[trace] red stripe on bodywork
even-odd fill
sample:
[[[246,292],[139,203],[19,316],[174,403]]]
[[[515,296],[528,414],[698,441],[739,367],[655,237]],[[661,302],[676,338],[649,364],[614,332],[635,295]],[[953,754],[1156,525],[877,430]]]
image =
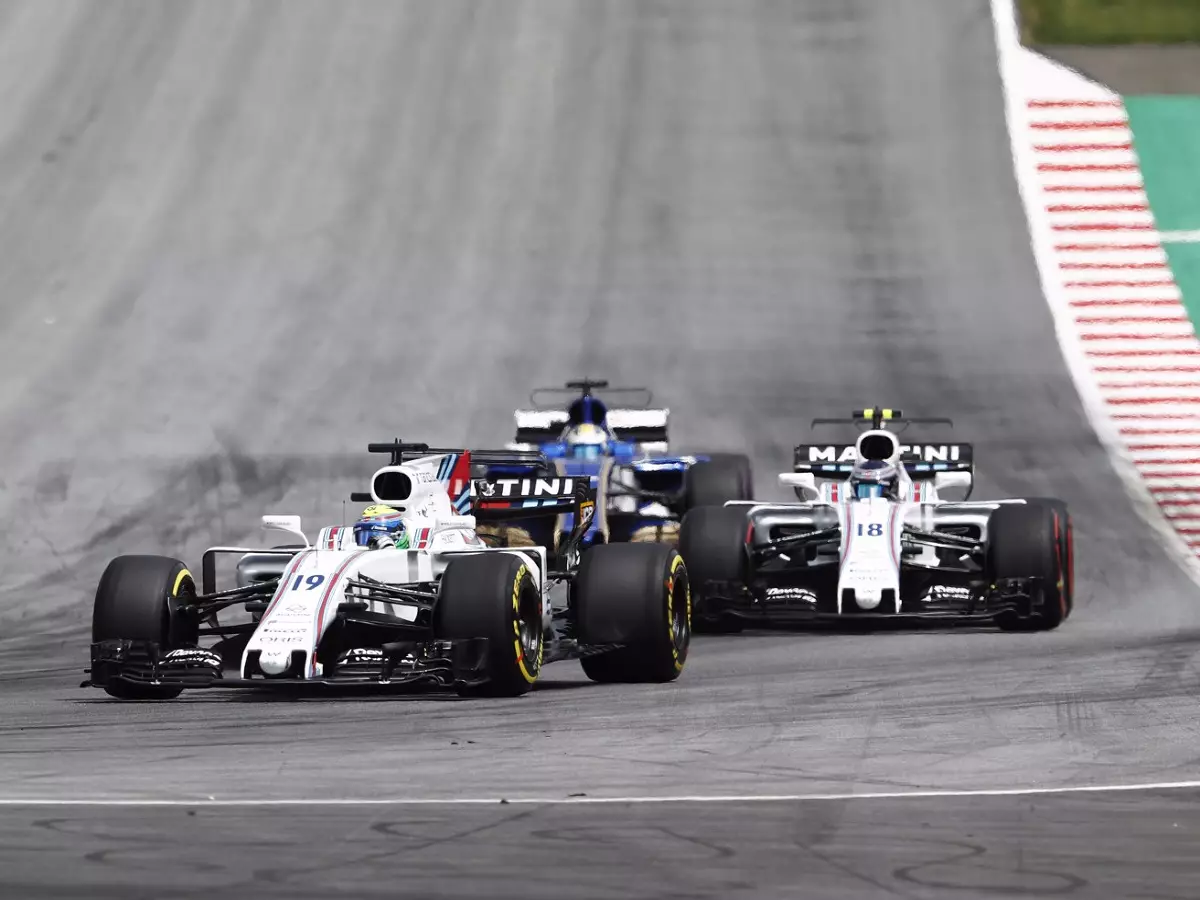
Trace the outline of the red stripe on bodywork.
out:
[[[315,551],[311,550],[306,550],[293,559],[281,577],[279,586],[275,597],[270,604],[259,621],[259,625],[264,624],[284,595],[287,584],[305,559]]]
[[[340,578],[352,563],[368,551],[360,550],[349,557],[340,565],[331,578],[329,583],[326,587],[318,607],[313,630],[314,634],[314,640],[310,655],[309,664],[310,676],[315,676],[316,656],[316,648],[322,637],[320,630],[326,608]]]

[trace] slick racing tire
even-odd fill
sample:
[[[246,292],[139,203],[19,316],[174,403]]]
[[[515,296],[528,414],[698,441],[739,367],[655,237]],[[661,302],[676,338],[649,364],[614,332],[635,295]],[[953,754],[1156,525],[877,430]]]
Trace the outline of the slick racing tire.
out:
[[[694,624],[697,633],[735,633],[742,631],[743,623],[739,617],[710,611],[709,581],[739,584],[745,583],[747,563],[745,544],[747,528],[747,515],[744,507],[705,506],[692,510],[684,517],[680,531],[679,550],[688,566],[695,601]]]
[[[674,548],[664,544],[628,543],[593,546],[584,554],[574,584],[578,639],[585,652],[580,661],[585,674],[594,682],[659,683],[674,681],[681,673],[686,662],[691,636],[690,608],[691,603],[688,573],[682,557]]]
[[[1069,617],[1073,611],[1075,582],[1074,573],[1074,551],[1073,524],[1066,502],[1055,498],[1035,497],[1025,499],[1026,505],[1039,505],[1051,508],[1058,514],[1059,551],[1061,559],[1065,561],[1064,581],[1064,595],[1066,603],[1066,612],[1064,618]]]
[[[437,640],[487,639],[485,681],[482,685],[459,686],[458,694],[514,698],[530,691],[540,674],[544,642],[541,597],[530,568],[521,557],[506,553],[484,553],[451,560],[442,576],[439,596],[433,611],[433,632]]]
[[[751,466],[747,456],[740,454],[718,454],[711,454],[709,460],[695,463],[686,470],[684,481],[684,495],[685,511],[704,506],[719,506],[728,501],[752,500],[753,486]]]
[[[173,607],[196,595],[195,583],[185,564],[178,560],[159,556],[131,555],[114,558],[103,573],[94,599],[92,641],[123,640],[155,642],[164,653],[172,649],[196,645],[196,624],[188,625],[173,613]],[[180,686],[112,682],[103,689],[111,696],[126,700],[173,699],[183,691]]]
[[[990,516],[988,530],[987,572],[992,583],[1005,578],[1040,578],[1044,593],[1042,610],[1029,618],[1021,618],[1011,612],[998,615],[995,623],[1005,631],[1038,631],[1056,629],[1066,617],[1067,605],[1065,588],[1067,561],[1062,557],[1060,538],[1064,526],[1056,509],[1047,504],[999,506]]]

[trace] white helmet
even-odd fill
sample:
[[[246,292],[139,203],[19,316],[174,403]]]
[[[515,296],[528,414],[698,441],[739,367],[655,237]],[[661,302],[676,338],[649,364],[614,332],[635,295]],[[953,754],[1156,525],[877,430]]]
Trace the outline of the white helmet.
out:
[[[855,499],[874,497],[894,497],[898,495],[899,472],[896,466],[888,462],[880,460],[865,460],[855,465],[850,476],[850,480]]]

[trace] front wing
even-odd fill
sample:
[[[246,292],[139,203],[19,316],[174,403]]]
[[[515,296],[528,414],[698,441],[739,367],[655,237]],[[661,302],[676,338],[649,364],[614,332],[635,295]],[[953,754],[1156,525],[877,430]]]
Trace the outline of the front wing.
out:
[[[92,645],[89,677],[81,686],[102,688],[118,682],[134,685],[184,688],[271,689],[314,687],[428,688],[443,689],[480,685],[486,681],[488,642],[486,637],[452,641],[397,642],[378,649],[356,651],[338,665],[329,676],[310,679],[290,677],[226,677],[223,657],[213,649],[193,648],[164,652],[157,643],[123,640],[102,641]],[[303,672],[303,665],[294,668]]]
[[[703,599],[697,600],[694,615],[700,620],[728,617],[779,623],[876,621],[881,620],[937,620],[967,623],[992,621],[998,615],[1011,613],[1020,619],[1032,618],[1040,613],[1046,601],[1041,579],[1035,578],[1004,579],[993,585],[935,586],[924,596],[902,596],[898,613],[893,603],[886,601],[874,610],[863,610],[846,603],[840,612],[830,592],[795,586],[708,581],[698,593]]]

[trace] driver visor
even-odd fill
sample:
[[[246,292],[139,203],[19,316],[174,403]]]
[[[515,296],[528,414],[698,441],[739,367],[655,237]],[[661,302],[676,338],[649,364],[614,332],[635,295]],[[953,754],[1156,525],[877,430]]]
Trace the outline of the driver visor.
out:
[[[363,547],[370,546],[373,539],[380,536],[389,537],[395,536],[400,530],[395,522],[387,523],[377,521],[373,522],[360,523],[354,526],[354,536],[356,545]]]

